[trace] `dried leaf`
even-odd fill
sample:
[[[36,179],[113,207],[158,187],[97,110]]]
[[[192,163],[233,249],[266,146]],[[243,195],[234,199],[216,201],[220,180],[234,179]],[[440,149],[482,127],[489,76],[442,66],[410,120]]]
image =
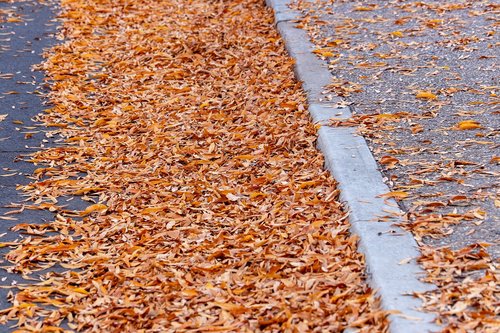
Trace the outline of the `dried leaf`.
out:
[[[399,31],[395,31],[391,32],[391,36],[400,38],[403,37],[403,33],[402,32],[398,30]]]
[[[102,213],[104,211],[108,208],[106,205],[102,204],[93,204],[85,209],[82,213],[81,211],[81,215],[84,216],[88,215],[94,212],[98,212]]]
[[[386,198],[403,199],[408,197],[408,192],[402,191],[393,191],[386,193],[378,196],[381,197]]]
[[[319,55],[323,57],[334,57],[339,55],[337,54],[336,54],[327,49],[317,49],[313,50],[313,53]]]
[[[416,94],[416,98],[420,99],[431,100],[436,100],[437,98],[437,96],[430,91],[418,91]]]
[[[472,120],[466,120],[458,123],[456,127],[460,130],[469,130],[478,129],[482,128],[482,127],[479,122]]]

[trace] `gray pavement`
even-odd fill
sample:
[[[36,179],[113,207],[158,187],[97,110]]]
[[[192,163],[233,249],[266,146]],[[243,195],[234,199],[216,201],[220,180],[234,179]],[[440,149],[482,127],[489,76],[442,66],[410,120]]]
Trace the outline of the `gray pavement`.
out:
[[[500,122],[498,107],[498,49],[499,41],[497,24],[499,3],[495,1],[429,1],[421,2],[376,0],[367,5],[365,1],[318,1],[302,6],[309,17],[309,29],[317,47],[335,55],[325,57],[335,82],[325,96],[339,94],[345,96],[355,114],[362,115],[387,114],[400,114],[400,119],[381,128],[366,128],[364,134],[377,161],[395,158],[396,164],[380,164],[387,183],[393,191],[405,191],[410,195],[399,203],[408,214],[410,221],[421,223],[424,243],[435,246],[447,246],[457,249],[476,242],[491,243],[487,250],[495,259],[500,258],[500,235],[498,167]],[[467,120],[477,121],[482,128],[470,130],[457,130],[457,124]],[[431,99],[416,98],[417,93],[432,92]],[[430,232],[444,226],[447,237]],[[351,92],[346,91],[345,86],[360,90]]]
[[[334,96],[326,101],[322,92],[331,79],[331,75],[325,64],[311,52],[316,48],[308,39],[307,32],[294,26],[296,19],[301,14],[287,7],[289,0],[267,0],[268,5],[274,9],[276,25],[285,42],[287,50],[295,61],[295,73],[307,94],[310,115],[314,122],[322,125],[318,132],[317,146],[325,158],[325,166],[337,181],[340,191],[340,199],[347,204],[351,226],[351,232],[360,237],[358,249],[365,257],[367,279],[373,289],[377,290],[383,309],[389,311],[390,329],[392,333],[415,333],[435,331],[440,328],[433,323],[434,315],[420,311],[421,301],[411,294],[434,289],[433,285],[422,283],[419,279],[424,273],[414,260],[420,255],[415,240],[411,234],[393,225],[404,221],[395,201],[379,197],[389,190],[364,139],[355,133],[353,128],[341,128],[329,126],[328,120],[333,117],[347,119],[352,116],[350,108],[343,106],[342,99]]]
[[[0,242],[9,242],[23,236],[9,229],[19,223],[41,223],[53,218],[53,214],[47,211],[35,210],[26,210],[22,213],[9,215],[3,215],[8,212],[20,209],[8,206],[12,203],[21,203],[26,199],[16,190],[16,186],[26,184],[31,180],[26,177],[31,175],[37,166],[25,161],[28,157],[27,155],[38,147],[49,144],[46,138],[44,129],[38,128],[32,118],[46,108],[38,92],[43,89],[43,73],[32,70],[32,66],[41,62],[43,49],[49,46],[55,42],[56,25],[52,20],[54,16],[54,9],[49,6],[38,1],[29,1],[9,3],[0,1],[0,13],[8,13],[0,16],[0,115],[6,116],[0,124]],[[23,283],[22,277],[15,273],[0,270],[0,285],[5,286]],[[4,309],[9,307],[8,297],[9,289],[0,288],[0,309]],[[8,247],[2,247],[0,251],[0,266],[8,266],[4,256],[8,251]],[[10,323],[0,324],[0,332],[11,332]]]
[[[268,0],[268,4],[274,8],[277,27],[284,38],[290,55],[296,59],[296,74],[308,94],[309,110],[314,121],[323,125],[319,131],[318,146],[325,156],[326,166],[338,181],[342,196],[351,210],[352,232],[360,236],[360,249],[365,254],[367,269],[372,286],[378,289],[384,309],[399,309],[403,315],[390,315],[390,332],[428,332],[439,330],[418,311],[412,316],[418,302],[410,297],[396,297],[406,285],[408,292],[422,287],[413,281],[423,277],[413,265],[413,260],[393,264],[401,251],[411,251],[414,239],[392,246],[398,241],[372,237],[373,230],[397,223],[412,231],[420,245],[445,246],[456,250],[473,243],[490,244],[488,250],[494,259],[499,259],[498,144],[498,78],[495,74],[498,42],[497,31],[498,4],[493,1],[461,2],[449,1],[376,1]],[[389,201],[387,206],[378,202],[376,192],[383,188],[376,180],[380,177],[388,188],[384,191],[394,191],[404,199],[396,203]],[[368,142],[371,152],[363,153],[366,144],[353,134],[354,127],[345,127],[346,118]],[[403,238],[407,235],[397,230],[383,230],[378,236],[391,232]],[[309,58],[314,52],[323,59],[317,64]],[[372,216],[371,223],[361,223],[359,216]],[[371,153],[379,165],[371,168]],[[398,214],[398,204],[405,214],[404,219]]]

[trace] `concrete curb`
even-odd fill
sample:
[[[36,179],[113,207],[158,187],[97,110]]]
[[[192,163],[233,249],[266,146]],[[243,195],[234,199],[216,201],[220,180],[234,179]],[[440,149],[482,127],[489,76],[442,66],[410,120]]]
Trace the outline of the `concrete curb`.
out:
[[[399,314],[390,314],[390,333],[417,333],[439,331],[440,327],[433,323],[436,316],[417,310],[423,303],[417,298],[410,295],[414,292],[421,292],[434,289],[433,285],[423,283],[417,278],[426,274],[414,260],[420,256],[416,242],[411,234],[393,225],[401,220],[402,213],[395,201],[381,199],[380,195],[389,192],[376,163],[364,139],[356,134],[354,128],[337,128],[322,125],[318,134],[318,147],[325,157],[325,166],[338,182],[341,193],[341,200],[345,202],[350,210],[351,232],[360,237],[359,249],[365,256],[369,283],[379,294],[383,309],[399,311]],[[333,101],[325,102],[321,100],[323,87],[330,83],[331,75],[324,63],[311,52],[314,48],[305,31],[298,29],[292,21],[300,14],[287,7],[291,0],[266,0],[267,5],[274,9],[277,28],[284,40],[289,54],[296,60],[295,71],[296,77],[302,82],[308,98],[310,114],[314,122],[322,123],[332,118],[349,118],[351,113],[348,107],[334,107],[341,99],[337,97]],[[385,222],[379,222],[382,217]]]

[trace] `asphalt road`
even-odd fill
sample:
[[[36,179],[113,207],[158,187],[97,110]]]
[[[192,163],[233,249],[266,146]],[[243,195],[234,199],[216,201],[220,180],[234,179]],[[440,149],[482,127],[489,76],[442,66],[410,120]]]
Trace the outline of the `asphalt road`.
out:
[[[330,93],[344,95],[357,115],[400,114],[400,120],[389,124],[384,128],[367,128],[365,135],[391,189],[408,193],[408,197],[401,201],[402,208],[410,213],[412,222],[427,219],[424,228],[445,227],[447,237],[424,237],[425,243],[436,246],[451,246],[454,250],[475,242],[490,243],[488,250],[494,258],[500,258],[499,167],[498,163],[500,118],[498,108],[498,29],[494,22],[498,17],[498,2],[492,1],[457,2],[453,1],[428,1],[424,2],[375,0],[370,2],[362,1],[317,2],[311,2],[309,30],[328,64],[334,78]],[[461,130],[457,126],[464,121],[473,121],[477,128]],[[418,92],[430,93],[419,98]]]
[[[32,66],[41,62],[43,50],[56,42],[55,35],[57,28],[56,23],[52,21],[55,15],[55,9],[38,1],[29,1],[9,3],[0,1],[0,114],[3,119],[0,124],[0,242],[8,242],[23,236],[9,229],[19,223],[39,223],[52,219],[54,214],[46,211],[27,210],[19,214],[3,215],[7,212],[19,209],[10,207],[11,203],[21,203],[25,199],[20,192],[15,189],[18,184],[26,184],[30,182],[29,177],[37,166],[24,161],[29,153],[49,143],[46,139],[44,130],[36,127],[36,123],[31,119],[46,108],[39,92],[43,91],[43,72],[33,71]],[[0,285],[6,286],[24,282],[22,278],[17,274],[0,270]],[[7,297],[10,289],[0,288],[0,308],[4,309],[10,306]],[[0,266],[9,266],[4,257],[8,250],[8,246],[1,249]],[[6,332],[11,330],[7,324],[0,327],[0,332]]]

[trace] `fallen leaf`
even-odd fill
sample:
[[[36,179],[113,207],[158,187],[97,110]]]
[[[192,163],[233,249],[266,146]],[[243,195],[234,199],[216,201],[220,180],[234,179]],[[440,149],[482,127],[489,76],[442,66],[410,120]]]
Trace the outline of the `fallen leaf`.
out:
[[[389,198],[399,199],[403,199],[408,197],[408,192],[402,191],[393,191],[386,193],[378,196],[378,197]]]
[[[105,211],[108,207],[106,205],[102,204],[93,204],[85,209],[82,213],[81,211],[81,215],[84,216],[88,215],[94,212],[101,212]]]
[[[399,38],[403,37],[403,33],[402,32],[398,30],[399,31],[395,31],[391,32],[391,36],[395,37],[399,37]]]
[[[336,54],[327,49],[316,49],[312,51],[315,54],[319,55],[323,57],[333,57],[339,55],[337,54]]]
[[[436,100],[437,98],[437,96],[430,91],[418,91],[416,94],[416,98],[421,99],[432,100]]]
[[[466,120],[458,123],[456,127],[460,130],[469,130],[478,129],[482,128],[482,127],[479,122],[472,120]]]

